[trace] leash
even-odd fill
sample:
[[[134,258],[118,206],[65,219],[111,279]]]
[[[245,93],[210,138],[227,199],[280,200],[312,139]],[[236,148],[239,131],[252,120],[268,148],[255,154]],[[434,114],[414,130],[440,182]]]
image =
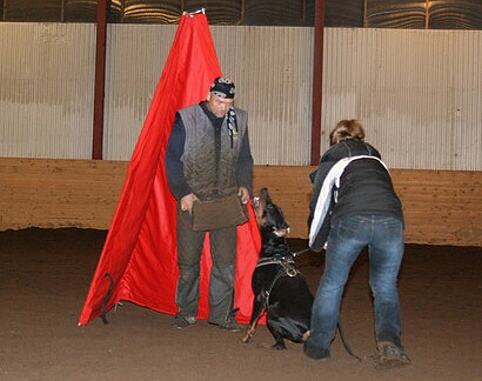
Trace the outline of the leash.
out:
[[[310,248],[308,248],[294,253],[292,253],[293,257],[297,257],[299,255],[307,252],[310,251]]]
[[[340,335],[341,340],[346,351],[351,357],[361,362],[362,360],[361,358],[353,353],[345,337],[344,329],[342,327],[340,317],[337,324],[337,325]]]

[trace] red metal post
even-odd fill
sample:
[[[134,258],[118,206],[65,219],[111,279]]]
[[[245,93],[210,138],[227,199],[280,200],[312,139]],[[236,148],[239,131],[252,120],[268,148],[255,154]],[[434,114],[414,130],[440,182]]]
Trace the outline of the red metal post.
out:
[[[109,1],[107,0],[98,0],[97,5],[96,19],[97,23],[96,28],[96,43],[95,66],[94,99],[93,135],[93,140],[92,159],[97,160],[102,160],[103,156],[103,135],[104,113],[105,83],[106,53],[107,21],[107,9]]]
[[[315,21],[314,44],[314,57],[313,82],[312,105],[312,119],[311,142],[311,165],[318,166],[321,152],[321,125],[322,103],[322,89],[323,57],[323,40],[324,18],[324,0],[315,0]]]

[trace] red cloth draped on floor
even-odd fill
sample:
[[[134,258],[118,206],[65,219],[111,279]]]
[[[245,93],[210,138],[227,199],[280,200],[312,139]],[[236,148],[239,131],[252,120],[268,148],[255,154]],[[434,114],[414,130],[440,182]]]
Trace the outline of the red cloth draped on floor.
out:
[[[102,314],[102,305],[109,289],[110,278],[104,275],[109,273],[113,280],[113,287],[103,311],[108,311],[121,300],[129,301],[168,314],[176,314],[175,296],[178,274],[176,259],[176,224],[175,201],[168,187],[164,167],[164,154],[176,110],[205,99],[210,85],[221,73],[207,19],[205,14],[182,16],[168,57],[142,130],[129,165],[123,190],[107,236],[105,244],[79,320],[79,325],[84,325]],[[261,243],[251,203],[249,203],[250,222],[238,227],[238,249],[235,300],[235,307],[240,308],[236,319],[241,323],[248,323],[251,314],[253,297],[251,286],[251,277],[255,267]],[[203,249],[201,268],[201,287],[198,318],[205,319],[208,315],[208,289],[211,261],[208,236]]]

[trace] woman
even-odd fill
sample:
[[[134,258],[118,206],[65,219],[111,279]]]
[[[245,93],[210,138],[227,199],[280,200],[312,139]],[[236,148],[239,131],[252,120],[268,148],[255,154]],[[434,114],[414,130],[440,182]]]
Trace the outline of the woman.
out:
[[[321,158],[319,167],[312,177],[313,183],[313,192],[310,204],[310,247],[317,252],[326,243],[325,268],[313,306],[311,325],[311,335],[304,345],[304,353],[311,358],[321,360],[330,358],[330,345],[335,336],[341,301],[345,285],[351,268],[363,248],[368,246],[370,266],[370,286],[374,297],[375,331],[380,366],[395,366],[411,363],[404,352],[400,337],[401,329],[399,299],[397,281],[404,250],[404,225],[401,203],[394,190],[389,173],[378,152],[374,147],[364,141],[365,135],[362,125],[357,120],[341,120],[330,134],[330,147]],[[319,209],[331,199],[333,206],[331,214],[325,214],[330,218],[327,241],[320,230]],[[321,200],[320,194],[328,200]]]

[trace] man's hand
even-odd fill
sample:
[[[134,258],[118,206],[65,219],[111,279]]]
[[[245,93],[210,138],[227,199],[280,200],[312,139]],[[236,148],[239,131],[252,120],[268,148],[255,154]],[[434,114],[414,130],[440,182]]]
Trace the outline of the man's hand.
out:
[[[191,193],[183,197],[180,202],[182,211],[187,211],[191,214],[194,201],[198,200],[197,196],[195,194]]]
[[[250,197],[248,189],[244,187],[240,187],[238,191],[238,195],[240,198],[243,204],[247,204],[250,199]]]

